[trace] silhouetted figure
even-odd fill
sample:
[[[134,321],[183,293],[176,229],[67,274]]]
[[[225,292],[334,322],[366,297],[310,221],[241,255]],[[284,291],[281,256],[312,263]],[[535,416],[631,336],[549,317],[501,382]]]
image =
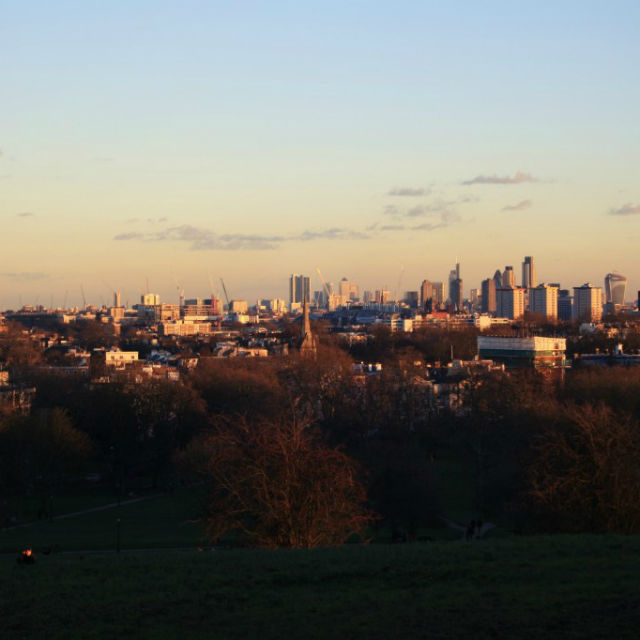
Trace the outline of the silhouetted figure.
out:
[[[496,526],[494,523],[485,523],[481,520],[472,520],[466,527],[456,523],[443,517],[439,517],[449,528],[462,532],[463,536],[462,539],[468,541],[481,539],[485,534]]]
[[[475,537],[476,531],[476,522],[475,520],[471,520],[471,521],[467,526],[464,535],[464,539],[467,540],[471,540]]]

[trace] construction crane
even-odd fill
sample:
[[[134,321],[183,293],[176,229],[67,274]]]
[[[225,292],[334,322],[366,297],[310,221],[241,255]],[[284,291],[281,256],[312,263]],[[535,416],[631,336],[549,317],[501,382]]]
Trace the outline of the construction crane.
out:
[[[102,277],[102,282],[109,290],[113,295],[113,306],[120,306],[118,301],[119,297],[119,295],[115,288],[103,278]]]
[[[323,275],[319,267],[316,267],[316,270],[320,278],[323,289],[327,298],[327,307],[329,307],[331,294]]]
[[[400,302],[401,298],[401,291],[402,281],[405,268],[403,263],[401,266],[400,273],[398,279],[396,292],[395,299],[396,297],[396,302]]]
[[[223,290],[227,304],[228,310],[230,307],[230,302],[226,287],[224,282],[222,278],[220,278],[220,281],[222,285]]]
[[[182,288],[178,280],[176,275],[174,273],[174,280],[175,282],[178,295],[180,309],[184,306],[184,288]]]
[[[217,312],[216,305],[216,301],[215,297],[214,292],[213,280],[210,272],[207,272],[210,289],[210,304],[211,314],[213,315]]]

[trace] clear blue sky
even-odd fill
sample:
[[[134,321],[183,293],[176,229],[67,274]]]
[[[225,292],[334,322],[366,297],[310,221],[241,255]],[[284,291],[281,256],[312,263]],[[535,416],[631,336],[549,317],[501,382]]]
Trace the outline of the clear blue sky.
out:
[[[605,272],[617,268],[629,277],[631,289],[640,287],[636,256],[640,240],[640,43],[640,2],[393,2],[85,2],[0,2],[0,214],[3,220],[0,308],[36,300],[61,304],[65,291],[78,303],[80,283],[96,303],[114,287],[133,303],[148,279],[166,300],[176,298],[174,276],[192,296],[208,294],[208,274],[226,279],[234,297],[284,296],[289,272],[314,274],[317,265],[331,281],[346,276],[367,288],[394,287],[404,264],[403,289],[415,289],[423,278],[443,280],[457,255],[462,261],[466,292],[498,268],[534,254],[540,278],[572,286],[590,280],[601,286]]]

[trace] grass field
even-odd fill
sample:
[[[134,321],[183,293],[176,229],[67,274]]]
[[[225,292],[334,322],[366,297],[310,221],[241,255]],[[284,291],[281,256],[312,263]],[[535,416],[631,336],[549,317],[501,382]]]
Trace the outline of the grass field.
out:
[[[132,496],[143,500],[108,509],[62,519],[36,521],[28,526],[0,531],[0,552],[13,552],[30,546],[37,550],[56,545],[63,551],[74,550],[115,549],[117,541],[117,521],[120,520],[120,543],[123,548],[148,548],[196,546],[202,543],[202,529],[194,520],[199,516],[198,495],[192,491],[180,490],[172,493],[149,496]],[[112,498],[99,500],[93,497],[84,500],[79,496],[73,501],[67,500],[73,509],[88,509],[114,502]]]
[[[130,552],[119,554],[45,556],[30,566],[18,566],[13,557],[0,557],[0,617],[5,638],[96,638],[115,637],[148,638],[476,638],[637,638],[640,627],[640,541],[637,537],[557,536],[487,540],[474,543],[446,542],[406,545],[369,545],[307,551],[214,551]]]

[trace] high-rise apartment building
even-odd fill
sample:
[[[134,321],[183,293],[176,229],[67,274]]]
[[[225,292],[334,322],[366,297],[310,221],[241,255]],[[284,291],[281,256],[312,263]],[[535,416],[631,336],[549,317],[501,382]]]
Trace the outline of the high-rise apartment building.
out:
[[[526,289],[531,289],[537,287],[537,278],[535,269],[534,258],[531,256],[525,256],[522,265],[522,287]]]
[[[496,316],[516,320],[521,318],[524,314],[524,296],[525,290],[518,287],[504,287],[497,290],[496,295],[497,308]]]
[[[482,302],[481,309],[483,313],[489,313],[494,314],[497,308],[496,295],[496,286],[494,278],[489,278],[482,281]]]
[[[529,290],[529,308],[531,312],[541,315],[548,320],[555,321],[558,317],[558,287],[543,283]]]
[[[117,308],[121,307],[121,296],[120,292],[114,292],[114,297],[113,306]]]
[[[603,311],[603,292],[601,288],[595,287],[589,283],[586,283],[579,287],[574,287],[573,314],[573,319],[580,322],[598,322],[601,320]]]
[[[289,302],[290,306],[296,303],[302,304],[306,298],[308,302],[310,299],[310,281],[309,277],[296,274],[291,274],[289,282]]]
[[[506,266],[504,271],[502,275],[502,288],[516,287],[515,278],[513,266]]]
[[[605,278],[605,285],[606,303],[616,305],[624,306],[627,281],[626,277],[618,272],[614,271],[615,272],[608,273]]]

